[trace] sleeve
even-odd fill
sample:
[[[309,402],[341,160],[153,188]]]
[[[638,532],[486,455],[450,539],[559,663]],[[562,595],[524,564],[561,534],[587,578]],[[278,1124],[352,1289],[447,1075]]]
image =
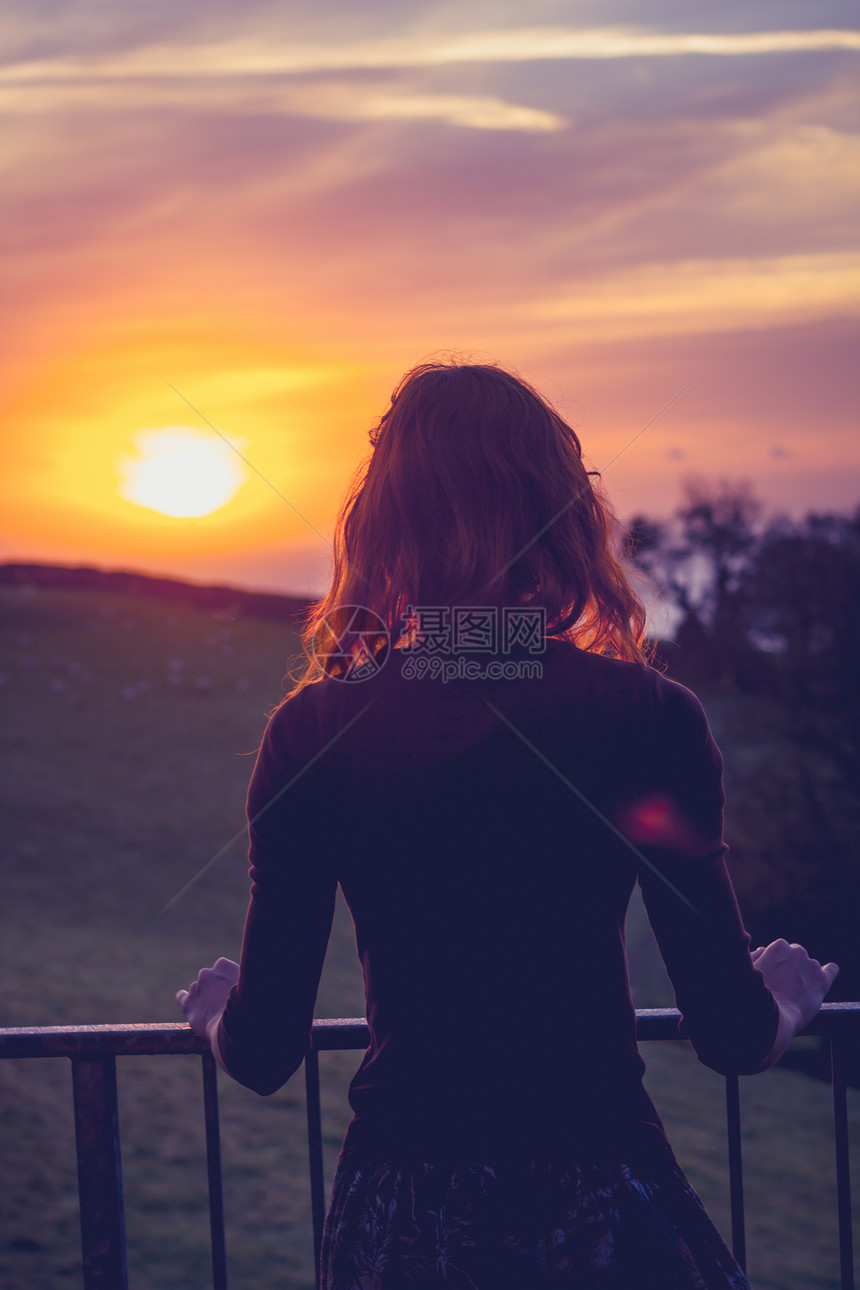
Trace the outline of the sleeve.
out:
[[[251,895],[245,923],[238,982],[232,989],[217,1034],[217,1046],[225,1068],[235,1080],[263,1095],[272,1094],[289,1079],[309,1051],[314,1006],[332,922],[337,885],[330,816],[318,757],[304,758],[290,754],[290,731],[300,713],[294,699],[277,710],[267,726],[249,787],[247,809],[249,823]]]
[[[749,955],[750,938],[744,927],[724,858],[727,849],[722,836],[723,805],[722,761],[699,700],[683,687],[660,677],[656,695],[652,756],[644,795],[628,807],[628,836],[643,857],[639,878],[645,905],[682,1014],[681,1033],[689,1037],[701,1062],[722,1074],[758,1072],[773,1045],[780,1019],[776,1002]]]

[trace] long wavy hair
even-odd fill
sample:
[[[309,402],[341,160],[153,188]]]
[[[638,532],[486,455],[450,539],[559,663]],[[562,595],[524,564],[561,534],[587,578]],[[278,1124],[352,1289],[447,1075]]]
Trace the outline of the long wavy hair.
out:
[[[569,640],[580,649],[644,663],[645,612],[621,553],[620,528],[600,488],[597,473],[585,469],[578,435],[531,385],[498,366],[433,360],[414,367],[400,381],[384,414],[369,433],[373,451],[357,473],[341,509],[335,532],[333,570],[329,591],[311,607],[303,637],[305,659],[293,693],[331,671],[342,670],[345,656],[372,662],[376,651],[411,639],[413,607],[535,605],[546,611],[546,635]]]

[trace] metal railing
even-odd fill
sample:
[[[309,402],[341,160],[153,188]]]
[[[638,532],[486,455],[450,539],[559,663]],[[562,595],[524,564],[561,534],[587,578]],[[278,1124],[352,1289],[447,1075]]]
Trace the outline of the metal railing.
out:
[[[183,1023],[100,1025],[0,1029],[0,1058],[69,1057],[72,1069],[83,1264],[84,1290],[126,1290],[127,1280],[116,1070],[116,1058],[136,1055],[196,1054],[201,1056],[209,1196],[213,1289],[228,1290],[222,1186],[216,1065],[207,1046]],[[841,1290],[854,1290],[847,1107],[846,1058],[851,1046],[860,1047],[860,1003],[827,1003],[805,1034],[824,1036],[830,1046]],[[370,1038],[364,1019],[338,1019],[313,1022],[312,1049],[305,1062],[310,1177],[315,1261],[317,1269],[326,1206],[319,1071],[319,1052],[366,1048]],[[746,1260],[739,1083],[737,1075],[725,1077],[732,1241],[735,1257],[743,1267]],[[679,1013],[670,1009],[637,1010],[637,1040],[677,1040]]]

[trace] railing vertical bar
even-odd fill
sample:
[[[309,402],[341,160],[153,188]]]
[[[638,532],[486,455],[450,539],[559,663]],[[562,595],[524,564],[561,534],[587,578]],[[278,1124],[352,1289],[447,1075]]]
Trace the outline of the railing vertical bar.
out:
[[[222,1180],[221,1149],[217,1081],[217,1068],[213,1055],[206,1053],[202,1055],[203,1092],[206,1142],[213,1290],[227,1290],[227,1269]]]
[[[837,1197],[841,1290],[855,1290],[852,1221],[851,1204],[846,1082],[843,1066],[841,1044],[835,1035],[830,1042]]]
[[[306,1095],[311,1195],[316,1286],[320,1288],[320,1262],[323,1225],[325,1217],[325,1196],[321,1108],[318,1052],[312,1048],[305,1060]]]
[[[731,1218],[732,1238],[732,1247],[735,1258],[742,1269],[746,1272],[746,1252],[742,1154],[739,1087],[738,1075],[730,1074],[725,1077]]]
[[[84,1285],[85,1290],[128,1290],[115,1059],[112,1055],[94,1058],[72,1058],[72,1071]]]

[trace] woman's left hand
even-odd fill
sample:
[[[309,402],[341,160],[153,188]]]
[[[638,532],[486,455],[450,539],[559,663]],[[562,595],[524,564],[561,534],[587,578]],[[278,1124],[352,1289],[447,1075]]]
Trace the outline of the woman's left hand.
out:
[[[217,1024],[224,1010],[231,989],[238,979],[239,965],[233,961],[222,957],[218,959],[212,968],[203,968],[187,990],[179,990],[176,994],[176,1000],[193,1031],[202,1038],[211,1040],[213,1024]]]

